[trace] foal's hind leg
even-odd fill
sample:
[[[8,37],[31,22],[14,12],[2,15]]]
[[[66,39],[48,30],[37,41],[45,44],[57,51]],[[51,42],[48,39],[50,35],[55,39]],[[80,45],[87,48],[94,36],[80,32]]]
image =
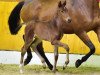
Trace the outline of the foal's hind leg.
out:
[[[26,65],[31,61],[32,57],[31,49],[30,46],[27,50],[27,57],[24,62],[24,65]],[[25,41],[24,34],[23,36],[23,40]]]
[[[25,47],[25,45],[24,45],[21,50],[21,56],[19,68],[20,68],[20,73],[23,73],[23,69],[24,63],[23,62],[24,56],[26,52]]]
[[[84,62],[94,53],[95,53],[95,47],[89,38],[85,31],[82,32],[77,34],[78,37],[90,48],[90,52],[84,56],[83,56],[81,60],[79,59],[77,60],[75,65],[77,68]]]
[[[63,47],[66,51],[67,58],[65,62],[66,65],[68,65],[69,61],[69,49],[68,45],[65,44],[60,42],[61,41],[56,40],[52,42],[52,45]],[[53,70],[55,73],[56,69],[56,65],[58,58],[58,56],[57,52],[58,54],[57,50],[58,50],[56,46],[55,48],[55,54],[56,52],[55,56],[55,60]],[[64,65],[64,67],[65,67],[65,66]]]
[[[25,30],[25,43],[23,47],[22,46],[21,54],[20,67],[20,73],[23,73],[23,65],[24,67],[25,63],[23,63],[24,56],[26,52],[30,46],[33,40],[34,34],[33,29],[30,25],[26,27]]]
[[[100,43],[100,27],[98,27],[94,30],[97,35],[99,41]]]

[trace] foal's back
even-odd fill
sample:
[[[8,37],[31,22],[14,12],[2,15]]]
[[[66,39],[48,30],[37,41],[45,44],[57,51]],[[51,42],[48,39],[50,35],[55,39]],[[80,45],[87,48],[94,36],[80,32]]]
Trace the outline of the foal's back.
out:
[[[35,24],[34,30],[34,34],[36,34],[36,36],[37,36],[41,39],[51,42],[55,39],[59,38],[58,39],[58,41],[61,36],[60,32],[57,26],[52,23],[46,22],[39,22]]]

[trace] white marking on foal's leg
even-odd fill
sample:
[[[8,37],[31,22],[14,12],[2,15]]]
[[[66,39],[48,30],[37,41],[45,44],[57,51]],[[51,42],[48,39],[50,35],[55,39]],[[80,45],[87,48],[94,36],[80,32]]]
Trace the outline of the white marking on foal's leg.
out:
[[[24,64],[20,64],[19,66],[21,75],[23,72],[24,74],[23,69]]]
[[[65,47],[66,51],[66,60],[64,64],[63,69],[65,69],[65,68],[69,63],[69,48],[66,44],[66,49]]]
[[[58,46],[55,45],[54,48],[54,63],[53,70],[51,70],[55,73],[56,72],[56,68],[58,57]]]

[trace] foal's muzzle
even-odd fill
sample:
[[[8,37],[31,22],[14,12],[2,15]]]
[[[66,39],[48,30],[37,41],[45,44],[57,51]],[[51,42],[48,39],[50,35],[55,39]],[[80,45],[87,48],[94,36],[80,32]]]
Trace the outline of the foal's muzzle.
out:
[[[69,17],[65,20],[69,23],[71,23],[72,19]]]
[[[71,23],[72,20],[70,19],[68,19],[68,23]]]

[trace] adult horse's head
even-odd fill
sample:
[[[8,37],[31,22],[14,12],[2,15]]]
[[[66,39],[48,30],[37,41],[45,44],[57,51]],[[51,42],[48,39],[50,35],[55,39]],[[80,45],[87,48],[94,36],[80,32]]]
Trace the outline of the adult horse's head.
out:
[[[58,10],[59,14],[63,20],[69,23],[72,21],[71,17],[69,16],[67,7],[66,6],[66,0],[63,2],[60,1],[58,4]]]

